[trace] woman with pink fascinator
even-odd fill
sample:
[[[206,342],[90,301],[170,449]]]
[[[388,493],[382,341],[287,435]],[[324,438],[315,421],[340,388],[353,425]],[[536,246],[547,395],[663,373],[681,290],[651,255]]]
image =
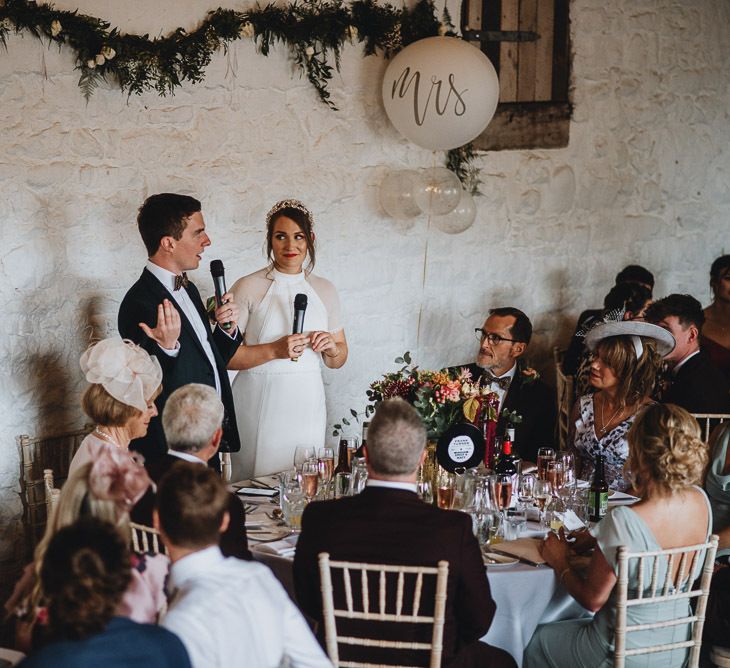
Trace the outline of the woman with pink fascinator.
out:
[[[110,447],[126,453],[131,440],[145,435],[150,421],[158,413],[154,401],[161,391],[162,370],[157,359],[132,342],[116,338],[107,338],[91,346],[81,355],[80,366],[90,384],[82,398],[83,411],[95,422],[95,428],[82,442],[70,465],[70,473],[96,458],[101,449]]]
[[[76,522],[80,517],[94,517],[110,523],[115,526],[124,540],[130,544],[129,510],[143,495],[151,483],[145,468],[129,456],[127,452],[113,447],[100,447],[94,454],[94,460],[77,467],[63,486],[57,505],[47,524],[45,533],[35,550],[34,561],[27,566],[11,597],[4,606],[9,617],[16,617],[16,649],[27,652],[42,634],[46,619],[45,599],[41,584],[40,571],[45,553],[52,538],[60,529]],[[168,558],[163,555],[132,555],[132,579],[116,613],[137,622],[154,623],[165,601],[163,588],[168,569]]]

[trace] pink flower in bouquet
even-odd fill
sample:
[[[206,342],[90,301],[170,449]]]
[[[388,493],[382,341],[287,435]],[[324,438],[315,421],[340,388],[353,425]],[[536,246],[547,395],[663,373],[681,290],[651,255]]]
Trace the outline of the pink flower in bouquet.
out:
[[[446,400],[453,402],[460,401],[461,397],[461,382],[458,380],[449,380],[446,384],[442,386],[442,392]]]
[[[472,381],[472,376],[471,372],[467,367],[462,367],[459,372],[457,378],[459,380],[463,383],[466,381]]]

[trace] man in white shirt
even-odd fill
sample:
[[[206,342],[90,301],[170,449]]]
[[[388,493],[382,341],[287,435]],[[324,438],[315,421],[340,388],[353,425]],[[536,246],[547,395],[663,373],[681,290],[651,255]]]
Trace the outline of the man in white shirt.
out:
[[[212,331],[198,290],[187,278],[186,272],[198,268],[203,251],[211,243],[206,231],[200,202],[192,197],[169,193],[150,196],[140,208],[137,221],[140,233],[147,249],[149,259],[139,279],[126,294],[120,306],[118,317],[118,328],[122,337],[130,339],[158,358],[163,371],[163,390],[155,402],[161,416],[165,403],[174,390],[190,382],[202,383],[215,388],[225,407],[221,452],[238,452],[240,446],[231,391],[226,369],[228,362],[242,344],[242,338],[237,326],[238,308],[229,293],[223,296],[226,302],[215,311],[216,325]],[[167,450],[160,420],[158,416],[151,420],[147,434],[144,438],[133,441],[130,447],[141,452],[148,461],[161,458]],[[211,466],[218,467],[218,455],[211,460]]]
[[[169,609],[161,624],[180,637],[188,652],[193,668],[226,668],[237,666],[252,668],[272,668],[282,665],[305,668],[332,668],[330,663],[309,629],[304,619],[269,569],[261,564],[224,557],[218,546],[218,535],[228,524],[228,493],[217,475],[208,468],[184,461],[174,465],[159,484],[155,522],[172,562],[168,587],[170,594]]]

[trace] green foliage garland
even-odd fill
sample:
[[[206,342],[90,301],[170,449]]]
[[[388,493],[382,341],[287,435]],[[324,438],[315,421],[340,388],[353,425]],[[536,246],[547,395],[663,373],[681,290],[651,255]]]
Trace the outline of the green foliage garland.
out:
[[[298,69],[315,88],[321,100],[335,111],[328,88],[334,69],[339,70],[342,48],[346,42],[362,42],[364,55],[372,55],[380,51],[387,59],[415,40],[440,34],[455,35],[454,27],[446,9],[441,23],[436,17],[433,0],[420,0],[410,9],[377,4],[374,0],[355,0],[347,6],[340,0],[296,0],[288,6],[258,5],[245,13],[219,8],[208,13],[204,21],[191,33],[179,27],[167,36],[151,39],[146,35],[122,34],[107,21],[73,11],[57,10],[49,3],[37,3],[32,0],[0,0],[0,41],[7,50],[7,37],[12,30],[18,33],[29,32],[40,39],[70,47],[76,53],[76,67],[80,72],[79,85],[87,101],[101,80],[115,80],[121,89],[131,95],[153,90],[165,97],[186,82],[201,83],[214,53],[240,39],[253,39],[262,55],[268,55],[273,44],[280,42],[287,46]],[[476,173],[470,162],[475,155],[470,146],[450,151],[447,163],[473,192],[479,182],[472,179],[470,186],[463,176]]]

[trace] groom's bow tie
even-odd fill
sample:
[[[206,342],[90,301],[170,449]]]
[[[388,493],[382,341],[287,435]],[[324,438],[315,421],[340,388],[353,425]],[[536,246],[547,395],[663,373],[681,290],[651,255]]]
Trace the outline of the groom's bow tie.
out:
[[[174,285],[174,291],[178,291],[181,288],[187,288],[189,283],[189,278],[188,280],[187,275],[184,271],[182,274],[175,276]]]

